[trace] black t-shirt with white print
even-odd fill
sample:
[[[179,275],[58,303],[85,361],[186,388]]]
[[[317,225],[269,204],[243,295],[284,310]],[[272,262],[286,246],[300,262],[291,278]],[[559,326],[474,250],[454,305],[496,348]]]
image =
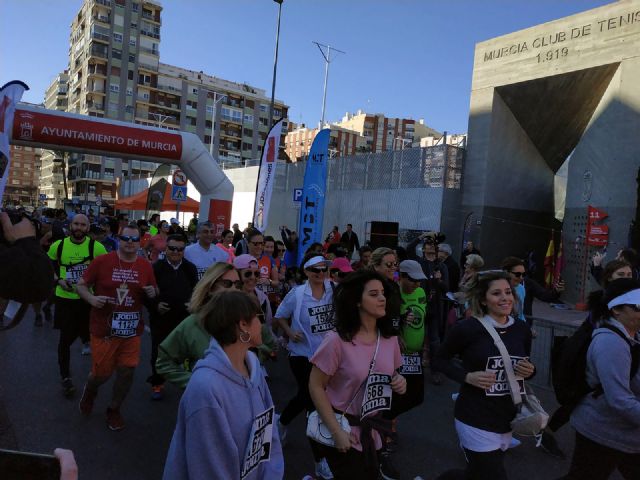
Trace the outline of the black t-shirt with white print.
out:
[[[516,414],[501,356],[490,335],[475,317],[460,322],[454,326],[439,349],[435,361],[438,368],[449,377],[461,383],[460,394],[456,402],[454,414],[456,419],[473,427],[497,433],[505,433],[511,431],[510,424]],[[496,328],[511,357],[514,366],[517,361],[530,356],[532,336],[529,326],[524,322],[511,319],[506,328]],[[493,387],[485,390],[463,382],[467,373],[486,370],[496,370],[497,380]],[[524,392],[524,381],[517,376],[522,395]],[[462,364],[453,360],[456,355],[460,357]]]

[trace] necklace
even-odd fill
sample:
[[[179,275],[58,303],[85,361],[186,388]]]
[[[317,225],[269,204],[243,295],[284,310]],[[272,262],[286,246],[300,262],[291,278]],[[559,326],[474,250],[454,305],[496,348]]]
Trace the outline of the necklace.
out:
[[[116,290],[119,305],[123,304],[129,292],[128,284],[126,283],[126,279],[124,279],[120,285]],[[126,271],[122,266],[121,260],[119,252],[116,252],[119,264],[121,275],[124,275],[121,273],[127,271],[131,272],[133,270],[133,266]],[[135,265],[135,259],[134,262]]]

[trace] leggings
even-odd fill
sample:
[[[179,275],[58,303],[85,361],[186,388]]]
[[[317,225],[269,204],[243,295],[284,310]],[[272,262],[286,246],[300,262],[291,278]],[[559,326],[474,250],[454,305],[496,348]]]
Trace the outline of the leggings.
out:
[[[465,480],[484,480],[488,479],[495,480],[507,480],[506,471],[504,467],[504,458],[505,452],[500,449],[488,452],[477,452],[469,450],[465,448],[464,451],[467,461],[467,467],[464,475]]]
[[[90,305],[81,299],[69,299],[56,297],[55,322],[60,331],[58,347],[58,361],[60,374],[62,379],[70,377],[70,347],[79,336],[84,344],[89,340],[89,323]]]
[[[566,480],[582,479],[597,480],[607,480],[616,468],[625,480],[640,479],[640,453],[635,454],[622,452],[600,444],[595,442],[577,432],[576,435],[575,447],[569,472],[564,478]]]

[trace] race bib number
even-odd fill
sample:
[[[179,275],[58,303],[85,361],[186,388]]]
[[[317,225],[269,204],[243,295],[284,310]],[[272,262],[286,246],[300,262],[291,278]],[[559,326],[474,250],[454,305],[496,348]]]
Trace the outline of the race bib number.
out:
[[[367,379],[361,411],[361,418],[376,412],[390,409],[392,400],[391,375],[372,373]]]
[[[509,383],[506,372],[504,368],[504,364],[502,356],[492,356],[487,359],[487,366],[485,370],[495,372],[496,376],[496,381],[489,389],[485,389],[485,396],[501,396],[510,395],[510,390]],[[523,396],[526,394],[524,384],[524,379],[516,374],[515,378],[519,386],[520,392]],[[524,357],[518,356],[511,356],[512,365],[514,369],[518,361],[524,359]]]
[[[242,464],[240,479],[243,479],[251,473],[262,462],[270,460],[274,418],[274,406],[254,417],[248,444]]]
[[[205,267],[197,267],[198,280],[202,279],[202,278],[207,270],[207,268]]]
[[[400,369],[400,374],[405,375],[411,375],[422,374],[422,359],[420,353],[416,352],[411,354],[402,354],[402,365]]]
[[[126,338],[135,336],[140,318],[140,312],[113,312],[111,326],[111,336],[115,337]]]
[[[310,322],[310,329],[313,334],[321,334],[329,331],[334,328],[334,319],[333,304],[324,305],[313,307],[309,307],[308,311]]]
[[[77,284],[82,277],[85,271],[87,270],[88,266],[87,264],[81,264],[79,265],[75,265],[67,268],[65,276],[66,281],[70,284]]]

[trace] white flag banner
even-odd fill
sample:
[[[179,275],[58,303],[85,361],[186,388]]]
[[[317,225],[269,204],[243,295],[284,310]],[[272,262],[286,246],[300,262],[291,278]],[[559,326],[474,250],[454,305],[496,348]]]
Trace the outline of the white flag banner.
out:
[[[254,211],[253,226],[261,232],[265,232],[268,224],[268,216],[275,175],[280,143],[281,132],[283,119],[280,119],[271,129],[266,139],[262,154],[256,191]]]
[[[9,139],[13,126],[14,113],[17,104],[21,99],[24,91],[29,89],[27,85],[20,81],[11,81],[4,85],[0,90],[0,200],[2,199],[7,181],[10,165],[10,154]]]

